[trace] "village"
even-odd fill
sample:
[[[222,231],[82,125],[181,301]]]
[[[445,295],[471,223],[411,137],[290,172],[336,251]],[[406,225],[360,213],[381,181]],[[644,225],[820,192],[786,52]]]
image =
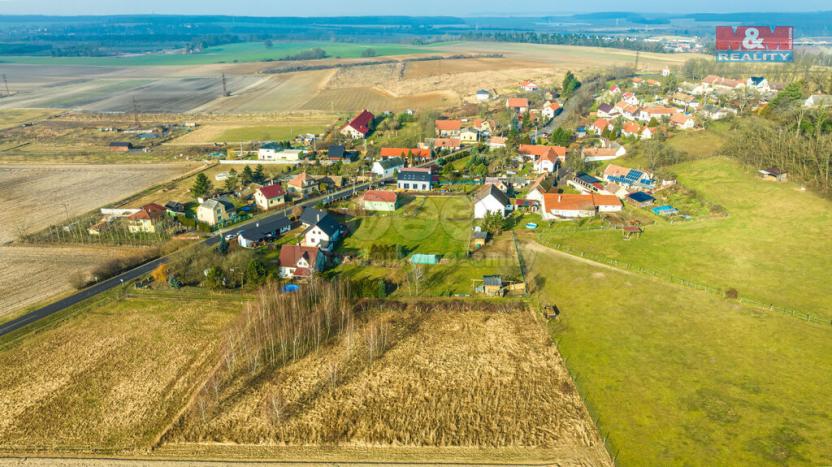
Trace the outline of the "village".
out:
[[[303,134],[291,141],[266,141],[250,151],[217,148],[210,156],[214,168],[197,175],[185,198],[155,200],[139,206],[101,209],[101,215],[84,226],[64,226],[91,238],[143,239],[150,243],[217,233],[223,246],[270,252],[275,278],[285,281],[302,281],[319,274],[355,273],[355,264],[373,265],[372,252],[366,242],[348,239],[354,234],[366,237],[369,229],[393,229],[416,218],[440,230],[454,221],[443,218],[445,204],[469,211],[455,227],[455,240],[465,248],[431,246],[434,230],[389,234],[385,231],[369,232],[373,238],[393,251],[396,262],[415,268],[473,258],[499,236],[572,224],[620,230],[625,239],[639,239],[647,226],[656,222],[685,222],[719,211],[693,198],[675,179],[642,156],[643,166],[624,166],[616,162],[633,151],[645,152],[645,143],[665,140],[765,106],[783,87],[757,75],[742,80],[710,75],[697,82],[679,81],[675,72],[666,67],[661,73],[610,79],[592,97],[590,108],[585,112],[564,116],[565,105],[582,87],[577,77],[569,72],[561,85],[526,80],[517,84],[515,94],[499,95],[494,90],[480,89],[473,93],[471,103],[455,111],[426,115],[410,110],[399,113],[363,110],[325,134]],[[440,293],[503,295],[524,290],[510,284],[523,282],[520,267],[503,274],[478,267],[456,286]],[[785,182],[788,174],[776,167],[760,167],[761,178]],[[812,96],[803,104],[808,107],[822,104],[828,96]],[[134,150],[129,143],[114,142],[111,150]],[[428,202],[436,206],[435,211],[411,207]],[[368,222],[394,218],[393,223]],[[398,286],[408,278],[397,277]]]

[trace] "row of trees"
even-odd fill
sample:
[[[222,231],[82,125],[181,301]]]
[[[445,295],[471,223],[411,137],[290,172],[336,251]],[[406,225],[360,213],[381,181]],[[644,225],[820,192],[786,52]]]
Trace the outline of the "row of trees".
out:
[[[460,35],[463,40],[531,43],[538,44],[573,45],[599,47],[608,47],[659,53],[665,52],[661,44],[657,42],[647,42],[620,36],[604,36],[589,34],[563,33],[522,32],[516,31],[508,32],[478,31]]]
[[[262,164],[258,164],[253,171],[250,166],[246,165],[240,174],[233,168],[228,172],[228,177],[224,182],[224,187],[226,191],[235,191],[240,185],[246,186],[252,183],[264,183],[268,178],[266,175]],[[190,190],[191,193],[195,198],[204,197],[212,193],[215,190],[213,184],[207,176],[201,172],[196,177],[193,185]]]

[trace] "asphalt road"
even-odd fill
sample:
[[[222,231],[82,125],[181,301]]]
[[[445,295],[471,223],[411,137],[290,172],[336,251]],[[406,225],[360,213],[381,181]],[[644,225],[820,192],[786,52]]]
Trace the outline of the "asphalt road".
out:
[[[0,337],[25,327],[37,321],[122,284],[140,277],[154,270],[157,266],[166,262],[168,257],[162,257],[143,264],[104,281],[99,282],[72,295],[30,312],[15,319],[0,325]],[[335,200],[344,199],[357,195],[372,186],[377,186],[392,180],[392,176],[354,185],[323,195],[298,202],[280,210],[274,211],[265,216],[258,217],[218,232],[202,242],[207,245],[212,245],[218,243],[221,236],[232,234],[237,235],[241,231],[245,230],[248,225],[288,214],[297,206],[305,207],[314,206],[321,202],[328,203]],[[457,156],[470,150],[464,149],[436,160]],[[435,161],[431,161],[417,166],[425,166]]]

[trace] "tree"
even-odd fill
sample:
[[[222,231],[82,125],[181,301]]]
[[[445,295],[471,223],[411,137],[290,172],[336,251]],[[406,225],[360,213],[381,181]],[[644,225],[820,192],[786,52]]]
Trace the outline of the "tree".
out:
[[[298,219],[302,215],[304,211],[304,207],[297,205],[299,206],[294,206],[291,211],[291,214],[293,218]]]
[[[667,94],[674,91],[678,88],[678,79],[674,73],[670,73],[662,79],[661,87],[663,93]]]
[[[255,258],[250,260],[246,268],[245,276],[246,284],[252,287],[261,285],[265,280],[267,276],[267,270],[265,265],[259,258]]]
[[[161,284],[166,283],[168,280],[169,272],[169,268],[167,264],[160,264],[151,272],[151,276],[156,284]]]
[[[482,228],[486,231],[493,235],[497,235],[503,231],[505,225],[505,221],[504,216],[497,212],[488,212],[484,218],[482,222]]]
[[[194,197],[197,198],[203,197],[207,195],[213,190],[213,186],[211,182],[208,178],[204,173],[199,173],[196,178],[194,184],[191,189],[191,192]]]
[[[557,127],[552,133],[550,137],[550,143],[554,145],[563,146],[568,146],[571,140],[572,135],[570,131],[565,129],[561,127]]]
[[[232,168],[229,172],[227,177],[224,183],[225,190],[231,192],[236,191],[238,183],[238,176],[236,171]]]
[[[221,237],[218,246],[218,251],[221,255],[225,255],[228,253],[229,249],[229,245],[227,241],[226,241],[224,237]]]
[[[672,147],[657,140],[650,140],[642,145],[643,150],[648,163],[649,170],[654,170],[660,167],[670,165],[676,164],[683,161],[684,157],[681,153]]]
[[[375,49],[371,48],[366,48],[368,49],[364,49],[361,53],[361,56],[365,58],[373,57],[377,56],[377,52]]]
[[[205,285],[209,288],[216,289],[225,287],[226,283],[226,279],[224,274],[222,270],[217,266],[211,266],[208,270],[205,276],[206,277],[204,281]]]
[[[789,84],[773,98],[768,107],[768,112],[781,112],[784,110],[792,108],[795,104],[803,99],[803,94],[802,83],[798,82],[794,82]]]
[[[265,173],[264,172],[264,168],[262,164],[258,164],[254,172],[252,177],[254,182],[259,183],[263,183],[266,179]]]
[[[241,181],[243,185],[247,185],[251,183],[254,179],[254,174],[250,166],[246,165],[243,170],[241,176]]]
[[[563,81],[561,94],[565,97],[571,97],[574,93],[581,85],[580,81],[576,77],[571,71],[567,71]]]

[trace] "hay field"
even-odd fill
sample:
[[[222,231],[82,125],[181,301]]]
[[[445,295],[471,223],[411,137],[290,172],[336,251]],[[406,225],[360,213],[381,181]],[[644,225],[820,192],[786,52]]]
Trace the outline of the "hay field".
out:
[[[522,307],[513,311],[496,311],[485,305],[437,302],[430,304],[382,304],[354,322],[329,344],[297,361],[275,369],[266,369],[253,382],[244,377],[226,386],[216,399],[218,406],[204,406],[198,401],[166,441],[179,450],[217,442],[266,445],[333,445],[383,449],[387,447],[438,447],[523,448],[595,450],[595,465],[608,463],[601,441],[560,360],[557,349],[547,337],[542,322]]]
[[[64,247],[40,246],[0,246],[0,256],[3,266],[0,270],[0,322],[13,318],[16,312],[46,301],[74,290],[69,282],[69,275],[77,271],[85,272],[111,259],[128,256],[139,251],[132,248],[114,248],[78,246]]]
[[[83,306],[70,318],[0,348],[0,431],[0,451],[23,452],[90,452],[97,453],[149,448],[186,400],[196,384],[212,364],[219,333],[241,307],[240,295],[218,295],[201,293],[200,297],[191,297],[186,290],[175,294],[132,292],[133,296],[118,300],[113,293],[98,301]]]
[[[301,133],[319,133],[338,120],[338,116],[333,114],[320,112],[293,113],[229,116],[225,118],[202,121],[198,115],[194,117],[200,121],[200,126],[195,130],[164,144],[167,146],[188,145],[206,145],[218,142],[246,142],[256,140],[288,140]]]
[[[12,241],[22,233],[30,233],[116,201],[187,172],[192,167],[186,164],[86,165],[35,165],[9,164],[0,166],[0,243]]]

